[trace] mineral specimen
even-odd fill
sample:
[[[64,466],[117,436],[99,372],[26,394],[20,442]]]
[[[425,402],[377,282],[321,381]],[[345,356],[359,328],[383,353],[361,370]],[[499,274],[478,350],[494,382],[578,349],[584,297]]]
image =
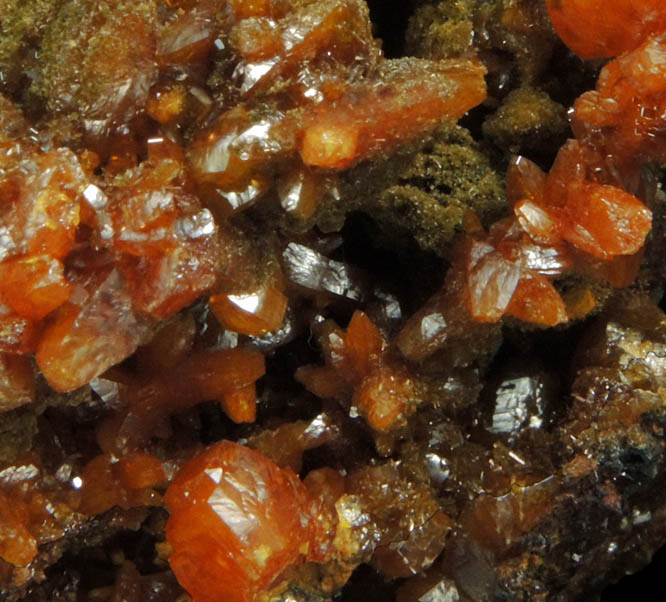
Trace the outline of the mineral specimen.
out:
[[[666,540],[663,503],[666,319],[658,304],[664,288],[664,115],[666,111],[666,11],[656,1],[466,0],[405,3],[392,31],[383,29],[391,4],[360,0],[0,0],[0,597],[7,602],[86,599],[101,602],[213,602],[322,602],[333,600],[572,602],[589,598],[625,571],[636,569]]]

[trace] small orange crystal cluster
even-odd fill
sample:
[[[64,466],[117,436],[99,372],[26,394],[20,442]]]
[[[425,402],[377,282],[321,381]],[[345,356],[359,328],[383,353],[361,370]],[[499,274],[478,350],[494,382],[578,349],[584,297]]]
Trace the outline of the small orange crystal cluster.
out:
[[[334,398],[346,405],[351,397],[353,404],[359,413],[364,416],[372,428],[381,431],[388,430],[401,423],[415,409],[418,393],[407,370],[401,362],[390,359],[386,343],[379,330],[366,314],[356,310],[345,332],[330,323],[322,326],[321,340],[325,356],[326,366],[305,365],[297,370],[295,377],[313,393],[323,398]]]
[[[431,129],[443,119],[456,120],[485,98],[484,67],[478,62],[467,61],[383,60],[376,41],[372,38],[367,6],[358,0],[326,0],[322,2],[305,2],[298,9],[286,2],[273,2],[245,7],[231,2],[229,42],[237,60],[233,75],[240,87],[240,103],[216,117],[211,125],[194,138],[186,151],[201,196],[216,204],[221,215],[242,210],[270,191],[277,174],[276,188],[284,209],[300,217],[310,217],[331,185],[328,170],[343,169],[366,158],[389,150]]]

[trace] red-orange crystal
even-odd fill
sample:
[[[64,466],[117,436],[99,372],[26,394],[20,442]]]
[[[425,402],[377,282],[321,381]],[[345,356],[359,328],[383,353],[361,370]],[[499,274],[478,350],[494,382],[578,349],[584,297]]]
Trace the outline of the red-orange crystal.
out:
[[[612,57],[634,49],[651,34],[658,34],[666,31],[666,5],[660,0],[547,0],[549,14],[558,34],[571,49],[583,58],[587,59]]]
[[[169,562],[179,580],[196,602],[212,602],[223,598],[231,602],[252,602],[256,594],[273,584],[285,568],[305,557],[308,553],[312,518],[308,513],[309,498],[307,489],[291,470],[280,468],[260,453],[236,443],[222,441],[191,459],[181,470],[167,491],[166,501],[171,515],[166,528],[167,538],[173,549]],[[318,535],[317,550],[323,545]]]

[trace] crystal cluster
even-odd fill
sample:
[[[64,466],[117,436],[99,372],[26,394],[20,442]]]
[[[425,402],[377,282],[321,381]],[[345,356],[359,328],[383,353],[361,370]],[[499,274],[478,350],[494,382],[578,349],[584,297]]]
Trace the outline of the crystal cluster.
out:
[[[412,413],[420,395],[407,370],[386,353],[386,342],[377,328],[364,312],[356,311],[344,333],[332,323],[321,325],[320,343],[325,352],[326,366],[305,365],[297,369],[295,376],[311,392],[323,398],[334,398],[345,404],[352,398],[353,410],[364,416],[372,428],[383,431],[393,428],[398,424],[404,423],[407,416]]]
[[[0,268],[3,311],[2,350],[6,353],[35,353],[38,365],[52,387],[63,392],[80,387],[133,352],[148,333],[151,325],[189,304],[215,282],[216,226],[211,212],[181,188],[185,165],[169,158],[149,159],[124,175],[127,181],[103,183],[92,174],[86,175],[77,157],[66,148],[43,151],[28,142],[7,139],[4,144],[2,180],[3,193],[2,258]]]
[[[664,541],[666,318],[656,302],[663,288],[666,78],[666,13],[660,2],[485,0],[412,4],[404,46],[414,57],[385,58],[365,0],[30,0],[8,0],[0,9],[0,596],[10,602],[83,598],[105,602],[174,602],[189,594],[194,602],[325,602],[334,599],[386,599],[398,602],[519,600],[573,602],[638,563],[633,550],[653,551]],[[608,58],[598,74],[580,58]]]

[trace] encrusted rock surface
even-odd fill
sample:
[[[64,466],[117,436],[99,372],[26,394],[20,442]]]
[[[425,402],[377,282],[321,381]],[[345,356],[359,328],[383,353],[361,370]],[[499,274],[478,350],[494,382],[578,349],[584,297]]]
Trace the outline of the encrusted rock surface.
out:
[[[398,602],[576,602],[593,598],[610,582],[643,566],[666,540],[666,317],[664,313],[664,115],[666,100],[666,10],[655,0],[609,2],[504,0],[413,1],[402,8],[411,18],[383,31],[391,5],[361,0],[30,0],[0,0],[0,598],[13,602],[88,600],[103,602],[394,600]]]

